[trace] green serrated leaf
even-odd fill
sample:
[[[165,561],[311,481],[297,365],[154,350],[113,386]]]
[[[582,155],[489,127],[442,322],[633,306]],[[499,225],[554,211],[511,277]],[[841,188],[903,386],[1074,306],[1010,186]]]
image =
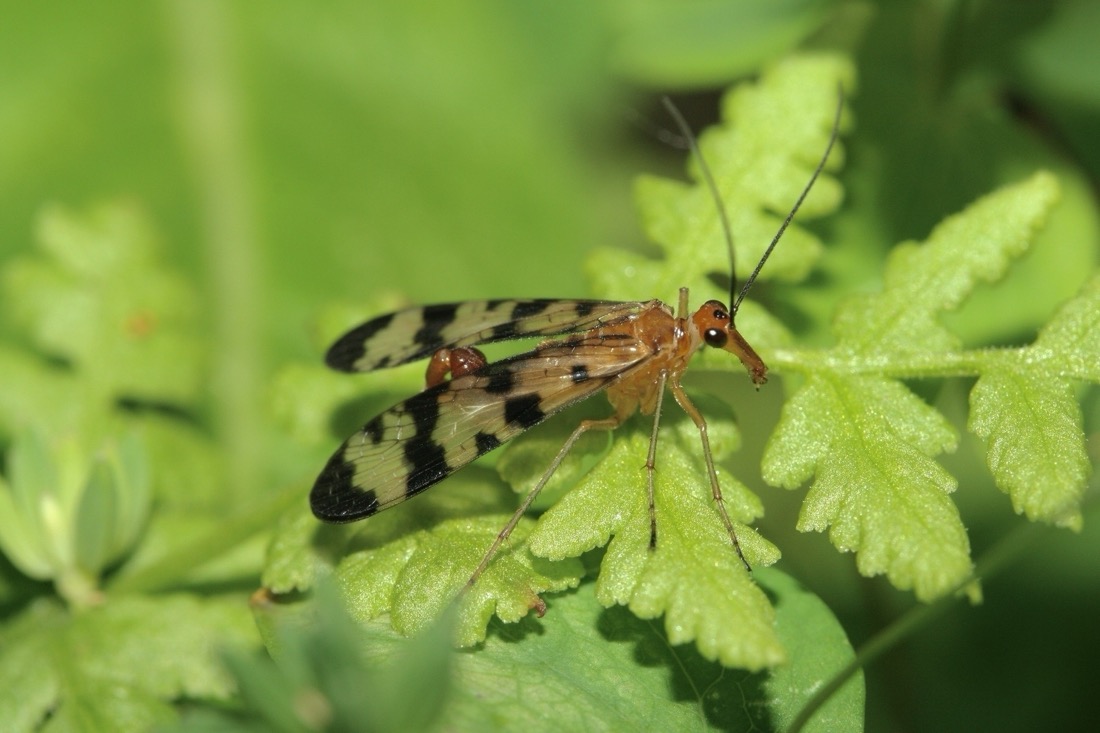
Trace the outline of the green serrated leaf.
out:
[[[1093,277],[1078,296],[1065,304],[1041,332],[1033,345],[1020,351],[1017,360],[996,360],[976,384],[971,394],[970,429],[989,443],[988,461],[998,486],[1012,497],[1014,509],[1030,518],[1079,530],[1082,520],[1079,507],[1091,468],[1085,445],[1081,411],[1069,379],[1100,380],[1100,278]]]
[[[546,514],[531,539],[536,556],[559,562],[611,541],[599,585],[603,601],[625,603],[647,618],[663,615],[676,641],[696,641],[705,654],[726,664],[758,669],[775,664],[784,657],[772,627],[774,618],[766,598],[745,573],[712,500],[695,425],[683,417],[669,422],[658,453],[657,513],[660,523],[667,514],[668,539],[649,553],[649,518],[644,489],[648,433],[614,437],[612,449],[595,464],[596,452],[571,456],[559,481],[563,486],[583,475],[580,484]],[[852,89],[851,64],[835,56],[797,58],[778,65],[757,83],[732,92],[725,102],[726,127],[702,136],[701,145],[734,218],[737,235],[758,240],[739,249],[740,268],[749,271],[805,185],[829,140],[839,84]],[[364,549],[353,552],[337,572],[367,618],[389,611],[394,628],[408,634],[420,628],[459,591],[508,517],[471,513],[469,519],[443,522],[387,549],[385,544],[400,535],[363,534]],[[665,261],[639,261],[617,254],[590,265],[606,277],[606,296],[624,298],[670,294],[685,283],[701,289],[704,297],[722,297],[707,275],[728,270],[728,252],[710,190],[706,187],[656,182],[642,192],[640,203],[651,232],[669,254]],[[579,573],[579,565],[551,566],[528,557],[522,543],[526,520],[465,599],[456,632],[462,644],[478,643],[492,614],[513,621],[541,604],[539,593],[572,585]],[[774,562],[780,553],[745,524],[763,513],[759,499],[719,469],[719,482],[748,560],[757,566]],[[561,448],[559,439],[541,439],[513,449],[500,464],[506,477],[526,492]],[[771,271],[792,279],[806,275],[818,242],[795,227]],[[739,438],[728,410],[706,405],[715,459],[736,447]],[[839,205],[840,187],[825,175],[804,203],[802,213],[821,216]],[[745,323],[772,330],[771,343],[783,343],[786,331],[748,304]],[[844,156],[836,149],[828,166],[834,169]],[[564,437],[576,422],[557,430]]]
[[[264,587],[278,594],[310,589],[317,580],[330,572],[335,562],[328,549],[328,543],[315,541],[319,527],[316,519],[300,508],[296,508],[282,517],[274,531],[268,549],[261,581]],[[342,548],[345,542],[341,539],[336,545],[337,549]]]
[[[575,556],[597,546],[608,545],[597,585],[597,596],[605,605],[624,604],[644,619],[665,615],[665,626],[673,643],[695,642],[704,656],[730,666],[757,669],[778,664],[784,657],[772,628],[773,612],[767,600],[746,573],[717,514],[698,455],[698,433],[689,421],[681,417],[675,430],[665,430],[658,445],[655,501],[657,516],[657,550],[649,549],[650,525],[643,468],[649,444],[648,432],[622,429],[606,459],[542,517],[530,540],[532,553],[552,559]],[[768,565],[778,559],[778,551],[745,524],[763,511],[758,498],[723,472],[719,478],[729,513],[735,522],[743,551],[752,565]],[[735,445],[732,420],[710,420],[717,446],[725,452]]]
[[[833,323],[839,350],[854,354],[902,354],[950,351],[958,347],[958,339],[936,320],[939,313],[957,308],[979,281],[995,281],[1003,276],[1011,260],[1023,254],[1060,194],[1056,178],[1043,171],[1018,184],[1005,187],[978,200],[963,212],[945,219],[922,244],[906,243],[895,248],[888,259],[882,293],[849,298],[839,306]]]
[[[595,399],[565,413],[558,419],[550,421],[504,447],[501,451],[495,467],[500,477],[510,485],[517,494],[524,496],[535,486],[582,418],[605,418],[611,411],[605,400]],[[576,442],[540,493],[533,506],[536,511],[548,508],[604,458],[613,439],[611,432],[589,431]]]
[[[1078,296],[1067,302],[1041,331],[1033,347],[1029,350],[1038,356],[1052,360],[1051,370],[1057,372],[1058,376],[1100,383],[1100,276],[1094,276],[1085,285]]]
[[[834,118],[838,83],[849,93],[854,85],[852,65],[838,56],[797,56],[776,65],[754,85],[738,85],[723,99],[723,124],[700,135],[699,143],[727,210],[736,247],[738,277],[746,277],[753,268],[811,175],[812,170],[826,148]],[[666,254],[664,260],[649,260],[627,253],[600,250],[588,261],[586,269],[597,296],[624,299],[671,298],[681,286],[692,286],[699,300],[729,298],[706,280],[709,273],[729,274],[728,249],[711,190],[700,182],[690,185],[645,176],[638,182],[637,201],[646,231]],[[777,248],[760,277],[804,278],[822,249],[819,241],[796,224],[786,231],[782,247]],[[838,207],[842,193],[838,181],[822,174],[799,211],[800,220],[822,216]],[[839,146],[831,154],[828,169],[835,170],[844,158]],[[693,180],[701,180],[694,163],[690,165]]]
[[[1028,391],[1046,406],[1012,407],[1000,400],[1010,378],[989,376],[1020,358],[1021,354],[957,353],[958,339],[938,322],[940,312],[957,307],[979,282],[1001,278],[1011,260],[1024,252],[1058,197],[1058,183],[1050,174],[1042,173],[988,195],[938,226],[925,244],[903,244],[890,255],[882,294],[853,297],[841,305],[834,322],[838,347],[794,367],[808,375],[807,382],[785,407],[779,428],[770,441],[764,460],[765,480],[791,488],[815,475],[800,517],[799,529],[830,530],[830,538],[839,549],[858,552],[857,565],[863,574],[885,573],[898,588],[914,588],[919,599],[930,600],[953,589],[970,574],[969,547],[958,512],[947,496],[956,483],[932,458],[941,451],[954,449],[956,438],[946,421],[897,382],[877,374],[921,376],[964,373],[971,368],[984,375],[976,394],[976,428],[991,436],[997,430],[995,472],[1018,506],[1030,505],[1033,511],[1054,511],[1051,504],[1040,510],[1036,495],[1060,495],[1061,512],[1067,512],[1065,486],[1080,481],[1080,474],[1066,469],[1081,458],[1052,455],[1036,464],[1018,450],[1027,436],[1003,431],[1007,417],[1015,424],[1037,409],[1064,424],[1056,440],[1063,445],[1074,436],[1066,400]],[[1037,478],[1035,471],[1059,470],[1065,480],[1050,492],[1025,488],[1011,476]]]
[[[1100,381],[1100,276],[1088,281],[1080,294],[1062,307],[1031,346],[992,362],[972,390],[969,429],[988,442],[988,463],[998,486],[1011,496],[1014,509],[1030,518],[1080,530],[1082,519],[1079,507],[1091,468],[1086,448],[1081,411],[1070,379]]]
[[[968,428],[988,443],[988,463],[998,486],[1011,496],[1014,510],[1033,520],[1045,521],[1079,530],[1082,522],[1079,506],[1085,489],[1090,465],[1083,438],[1082,418],[1076,395],[1070,383],[1042,373],[999,369],[986,372],[979,378],[970,395],[971,411]]]
[[[895,381],[874,377],[841,377],[825,373],[812,376],[784,407],[780,424],[768,444],[762,464],[766,482],[794,489],[814,474],[815,479],[802,508],[798,526],[801,531],[829,531],[830,540],[841,550],[857,552],[857,566],[864,575],[886,573],[895,587],[913,588],[920,599],[931,600],[951,590],[970,574],[969,543],[957,509],[947,496],[957,484],[931,457],[956,445],[956,434],[944,418]]]
[[[366,551],[369,555],[356,561],[352,554],[340,568],[337,576],[361,601],[357,614],[372,617],[384,610],[389,612],[394,629],[407,636],[427,627],[462,590],[509,517],[500,515],[489,515],[471,519],[446,520],[433,528],[407,536],[378,550]],[[531,610],[542,607],[541,594],[575,586],[583,572],[579,562],[549,563],[526,553],[523,540],[533,523],[526,519],[518,524],[504,549],[500,551],[473,588],[463,595],[454,640],[463,647],[484,641],[486,625],[494,615],[507,622],[517,622]]]

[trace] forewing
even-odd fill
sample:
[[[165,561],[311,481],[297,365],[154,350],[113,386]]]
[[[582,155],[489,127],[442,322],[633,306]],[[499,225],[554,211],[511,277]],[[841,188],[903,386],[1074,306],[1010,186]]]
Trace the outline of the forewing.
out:
[[[346,522],[369,516],[419,493],[465,465],[568,406],[609,386],[613,380],[653,354],[647,346],[632,337],[581,336],[538,347],[533,351],[488,365],[484,370],[437,385],[393,407],[368,422],[336,451],[317,479],[311,493],[311,507],[316,517],[329,522]]]
[[[428,357],[441,348],[450,348],[531,336],[544,336],[585,331],[598,326],[619,322],[643,310],[651,303],[584,300],[535,299],[531,300],[482,300],[414,307],[377,317],[347,332],[331,346],[326,355],[326,363],[334,369],[351,372],[390,367]]]

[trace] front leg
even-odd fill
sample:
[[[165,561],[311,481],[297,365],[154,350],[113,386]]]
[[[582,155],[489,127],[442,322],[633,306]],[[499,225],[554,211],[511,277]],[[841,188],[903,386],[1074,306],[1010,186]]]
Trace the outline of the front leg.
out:
[[[709,441],[706,421],[703,416],[691,401],[677,379],[673,379],[670,386],[675,399],[696,425],[700,435],[705,462],[715,503],[729,536],[734,549],[746,569],[751,573],[751,567],[744,556],[735,530],[726,510],[715,469]]]

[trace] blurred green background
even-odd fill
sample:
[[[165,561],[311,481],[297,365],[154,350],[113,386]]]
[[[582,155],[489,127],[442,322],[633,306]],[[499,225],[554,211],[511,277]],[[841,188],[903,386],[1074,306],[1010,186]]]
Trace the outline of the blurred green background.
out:
[[[78,219],[102,205],[121,202],[147,225],[153,260],[186,283],[192,294],[171,301],[159,284],[148,298],[183,322],[194,387],[180,388],[170,355],[118,365],[120,375],[164,369],[173,376],[136,393],[119,376],[112,395],[184,419],[209,466],[185,468],[177,483],[154,481],[161,504],[191,505],[210,522],[306,487],[332,445],[296,441],[274,416],[272,379],[289,363],[317,363],[335,322],[346,325],[384,305],[508,296],[569,297],[589,294],[582,272],[587,251],[606,244],[646,248],[633,217],[630,179],[639,172],[678,174],[684,155],[657,143],[637,120],[662,122],[655,100],[672,93],[698,130],[715,119],[718,91],[801,47],[851,53],[860,76],[841,179],[848,191],[844,212],[816,226],[830,249],[808,284],[763,286],[758,294],[809,344],[826,343],[829,309],[844,294],[876,287],[884,253],[897,241],[923,238],[936,222],[998,185],[1045,166],[1060,176],[1065,200],[1042,241],[1002,289],[983,292],[952,320],[969,345],[1024,343],[1094,269],[1100,251],[1095,189],[1100,168],[1100,68],[1095,51],[1100,5],[1090,0],[1055,2],[832,2],[821,0],[671,2],[614,0],[268,4],[178,0],[153,3],[5,3],[0,30],[0,268],[33,259],[58,205]],[[1009,570],[986,583],[984,606],[956,608],[868,672],[868,730],[1088,729],[1100,642],[1092,621],[1100,598],[1095,499],[1081,535],[1047,531]],[[824,598],[845,623],[855,645],[911,604],[910,597],[854,575],[851,559],[828,550],[825,538],[792,533],[799,495],[759,486],[768,513],[764,529],[784,551],[784,568]],[[988,478],[979,446],[966,437],[947,465],[961,480],[957,496],[977,557],[1021,523]],[[5,348],[31,355],[51,371],[92,359],[93,343],[77,359],[57,342],[88,337],[80,323],[36,330],[27,287],[9,276],[0,328]],[[57,401],[83,399],[79,390],[18,401],[24,373],[0,358],[5,446],[28,425],[69,419]],[[965,386],[947,384],[921,394],[965,425]],[[140,293],[152,268],[100,280],[98,292]],[[1093,460],[1100,451],[1100,411],[1095,391],[1082,392]],[[8,566],[4,603],[10,615],[41,590],[22,587]],[[255,585],[260,545],[219,581]],[[746,438],[744,465],[757,472],[766,426]],[[112,353],[95,362],[110,372]]]

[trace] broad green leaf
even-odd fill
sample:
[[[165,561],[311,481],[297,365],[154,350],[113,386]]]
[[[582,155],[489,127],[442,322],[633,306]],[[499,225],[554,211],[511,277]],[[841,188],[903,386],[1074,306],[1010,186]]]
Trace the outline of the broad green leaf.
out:
[[[622,607],[602,608],[590,583],[549,599],[544,619],[529,617],[517,625],[494,623],[478,653],[463,653],[441,658],[446,636],[434,625],[425,636],[410,641],[398,637],[387,623],[369,622],[345,637],[335,662],[325,664],[328,644],[301,645],[288,653],[283,629],[312,623],[318,611],[313,603],[258,605],[257,624],[289,682],[305,677],[294,670],[313,668],[331,669],[332,674],[310,687],[342,718],[365,700],[387,710],[437,704],[439,693],[449,684],[439,716],[449,730],[540,730],[551,720],[555,729],[609,731],[638,730],[779,730],[826,679],[852,659],[852,650],[835,619],[822,603],[781,574],[769,569],[760,572],[760,581],[776,599],[778,636],[797,656],[777,672],[735,672],[705,658],[692,645],[674,645],[659,624],[640,619]],[[862,726],[862,680],[857,676],[814,722],[810,730],[861,730]],[[362,689],[376,690],[379,667],[397,679],[404,669],[422,669],[415,687],[393,686],[392,695],[363,696]],[[321,610],[326,621],[308,634],[338,636],[342,627]],[[361,650],[365,663],[350,662],[345,650],[354,646]],[[341,689],[360,690],[358,697],[342,697]]]
[[[793,719],[813,694],[828,680],[853,661],[854,653],[843,628],[831,611],[820,598],[800,587],[796,581],[778,570],[769,568],[755,574],[757,579],[775,601],[777,632],[788,654],[788,663],[772,670],[764,686],[772,701],[771,725],[776,730],[787,730]],[[855,733],[863,728],[865,690],[862,671],[853,676],[818,712],[803,730],[813,733],[817,732],[844,731]]]

